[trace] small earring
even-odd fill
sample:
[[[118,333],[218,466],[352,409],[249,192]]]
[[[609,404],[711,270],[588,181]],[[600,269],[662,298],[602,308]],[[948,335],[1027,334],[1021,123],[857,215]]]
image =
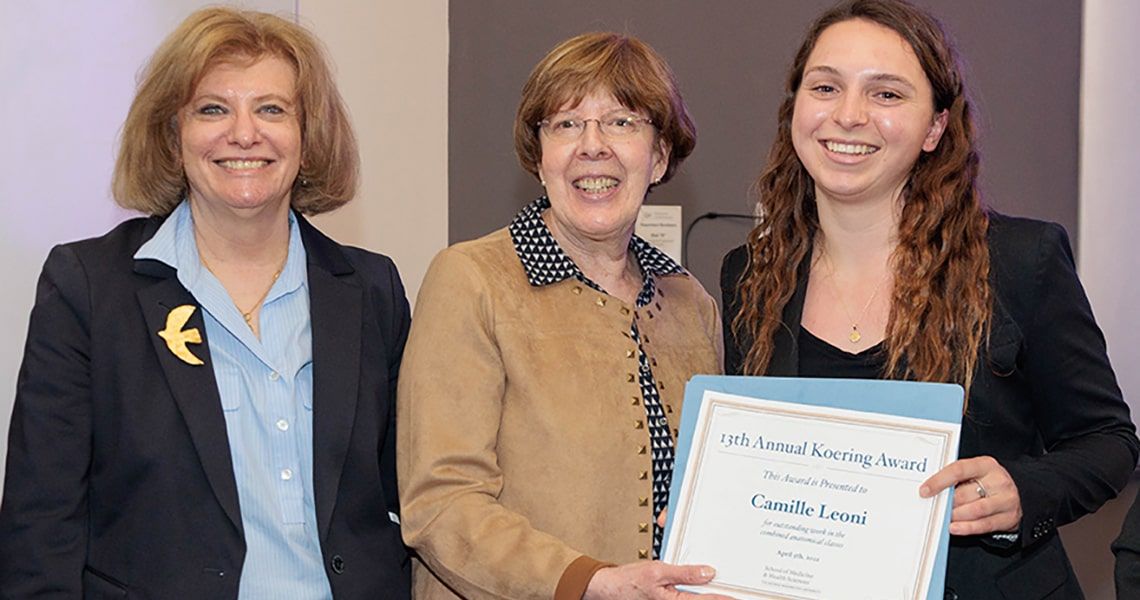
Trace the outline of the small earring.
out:
[[[545,180],[540,178],[540,185],[545,188],[546,187],[546,183]]]

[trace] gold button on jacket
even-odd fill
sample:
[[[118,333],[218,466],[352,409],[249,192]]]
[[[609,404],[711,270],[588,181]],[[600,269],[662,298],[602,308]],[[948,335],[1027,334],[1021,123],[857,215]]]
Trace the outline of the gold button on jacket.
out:
[[[645,411],[628,381],[631,314],[623,314],[621,302],[571,280],[543,286],[530,286],[506,228],[483,238],[448,248],[437,256],[422,283],[398,384],[398,466],[404,539],[421,557],[413,566],[416,599],[455,598],[448,585],[466,597],[551,597],[567,566],[580,559],[626,564],[642,554],[650,540],[637,527],[656,518],[645,498],[652,497],[651,454],[636,451],[649,443],[649,428],[630,426],[645,419]],[[654,376],[661,388],[661,404],[681,406],[684,383],[694,374],[720,372],[721,336],[716,304],[693,277],[682,274],[657,277],[658,290],[668,294],[653,318],[639,321],[639,331],[653,339]],[[680,410],[668,416],[670,429],[677,427]]]

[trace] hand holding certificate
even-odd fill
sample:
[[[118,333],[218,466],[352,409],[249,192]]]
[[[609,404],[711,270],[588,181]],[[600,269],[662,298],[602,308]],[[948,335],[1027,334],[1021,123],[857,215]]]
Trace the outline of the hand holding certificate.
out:
[[[672,509],[663,561],[712,564],[719,572],[712,582],[693,591],[717,592],[740,598],[792,599],[827,598],[941,598],[948,532],[950,492],[922,499],[918,486],[956,457],[963,391],[956,385],[901,382],[722,377],[696,377],[688,386],[671,499]]]

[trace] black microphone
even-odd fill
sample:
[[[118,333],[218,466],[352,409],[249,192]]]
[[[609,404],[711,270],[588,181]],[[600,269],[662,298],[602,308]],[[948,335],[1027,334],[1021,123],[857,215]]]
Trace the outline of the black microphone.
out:
[[[743,219],[747,219],[754,220],[758,218],[756,215],[737,213],[726,213],[711,211],[702,214],[697,217],[689,224],[684,233],[683,242],[683,262],[687,265],[689,256],[688,249],[690,234],[695,225],[702,220],[711,220],[720,218]]]

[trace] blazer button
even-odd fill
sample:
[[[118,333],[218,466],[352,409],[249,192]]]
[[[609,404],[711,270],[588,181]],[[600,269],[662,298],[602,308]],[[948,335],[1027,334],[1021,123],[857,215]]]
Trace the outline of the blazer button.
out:
[[[345,566],[343,558],[339,555],[334,555],[331,561],[331,566],[333,571],[337,574],[343,574]]]
[[[959,596],[954,590],[950,588],[946,588],[944,595],[944,600],[958,600]]]

